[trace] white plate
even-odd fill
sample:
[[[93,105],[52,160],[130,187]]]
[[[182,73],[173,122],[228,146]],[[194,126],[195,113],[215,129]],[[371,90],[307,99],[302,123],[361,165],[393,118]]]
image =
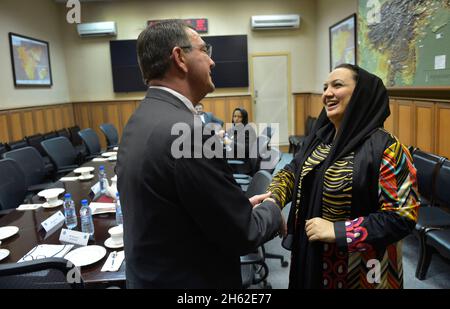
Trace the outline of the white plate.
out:
[[[3,226],[5,227],[0,227],[0,240],[2,240],[10,237],[16,234],[19,230],[19,228],[15,226]]]
[[[116,161],[117,160],[117,156],[115,155],[116,156],[112,156],[108,157],[108,161]]]
[[[101,154],[103,155],[101,156],[105,157],[109,157],[117,155],[117,152],[106,152]]]
[[[106,253],[106,249],[104,247],[96,245],[91,245],[89,246],[81,247],[74,250],[68,253],[64,258],[72,262],[75,266],[79,267],[89,265],[94,263],[100,260],[104,257]]]
[[[47,189],[39,192],[38,195],[39,196],[47,199],[56,197],[60,195],[61,193],[65,192],[65,189],[63,188],[54,188],[50,189]]]
[[[43,204],[42,205],[43,208],[55,208],[60,206],[65,202],[62,200],[58,200],[56,203],[51,205],[48,203],[47,202]]]
[[[109,238],[105,241],[104,245],[109,248],[119,248],[123,247],[123,240],[121,243],[117,244],[112,242],[112,238],[111,237]]]
[[[93,176],[95,175],[90,174],[92,175],[89,175],[86,177],[80,175],[78,178],[78,179],[82,181],[85,180],[89,180],[95,177]]]
[[[117,146],[113,148],[114,151],[118,151],[119,149],[119,147]]]
[[[95,168],[93,167],[81,167],[74,170],[75,174],[76,173],[82,174],[80,173],[85,173],[90,172],[95,170]]]
[[[9,256],[10,252],[9,250],[5,249],[0,249],[0,261],[4,259]]]

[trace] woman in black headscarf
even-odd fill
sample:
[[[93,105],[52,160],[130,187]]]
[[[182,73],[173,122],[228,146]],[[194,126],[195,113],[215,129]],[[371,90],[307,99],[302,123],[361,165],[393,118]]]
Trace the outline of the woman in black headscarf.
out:
[[[395,137],[383,129],[383,123],[389,115],[389,101],[386,89],[379,78],[354,65],[342,64],[330,73],[324,85],[322,100],[324,107],[312,132],[293,161],[277,173],[268,189],[276,203],[281,207],[292,201],[288,222],[288,233],[282,244],[292,252],[289,288],[401,288],[403,284],[400,240],[410,233],[416,223],[419,204],[417,190],[416,172],[409,151]]]
[[[227,158],[236,159],[244,163],[241,164],[231,164],[234,173],[245,174],[251,174],[253,171],[253,166],[250,159],[250,149],[256,141],[256,132],[250,123],[248,125],[248,113],[244,108],[238,107],[233,110],[232,117],[232,127],[227,132],[227,137],[230,138],[231,143],[229,151],[232,155],[228,154]]]

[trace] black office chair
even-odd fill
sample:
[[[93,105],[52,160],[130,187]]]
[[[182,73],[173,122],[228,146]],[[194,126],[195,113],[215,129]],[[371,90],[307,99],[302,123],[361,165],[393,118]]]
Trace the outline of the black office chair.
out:
[[[23,148],[7,152],[3,155],[5,159],[6,158],[12,159],[17,162],[19,166],[22,170],[25,176],[25,181],[28,193],[35,193],[42,190],[47,188],[53,185],[53,183],[46,181],[46,174],[45,165],[44,161],[42,157],[36,149],[28,146]]]
[[[6,144],[0,143],[0,156],[4,154],[4,153],[8,151],[7,146],[6,148]]]
[[[50,159],[45,151],[42,146],[41,143],[44,139],[43,135],[38,133],[39,134],[31,135],[33,136],[28,136],[25,138],[27,142],[28,145],[34,148],[39,152],[42,157],[44,161],[46,173],[48,175],[52,175],[54,172],[55,167],[53,165]]]
[[[26,196],[26,191],[25,176],[18,163],[11,159],[4,159],[0,161],[0,210],[5,210],[17,208],[21,204],[23,203]]]
[[[267,265],[265,262],[264,245],[262,245],[254,252],[240,257],[241,265],[242,283],[244,288],[248,288],[252,285],[263,283],[263,288],[271,288],[271,285],[266,281],[269,274],[269,270]],[[249,184],[245,195],[249,198],[255,195],[262,194],[265,192],[271,181],[272,177],[267,171],[257,171]]]
[[[82,140],[78,133],[80,131],[80,127],[77,125],[73,126],[68,128],[68,129],[70,136],[69,140],[70,140],[73,146],[74,146],[78,153],[79,153],[85,157],[87,155],[87,151],[85,145],[84,145]]]
[[[78,132],[78,134],[81,138],[82,139],[87,151],[87,155],[86,159],[90,159],[95,157],[101,154],[102,151],[101,148],[100,142],[98,136],[93,129],[89,128],[82,130]]]
[[[107,145],[107,149],[112,149],[117,146],[119,142],[119,138],[117,130],[113,124],[108,123],[100,124],[100,128],[104,135],[106,139]]]
[[[47,258],[17,263],[0,264],[0,289],[68,289],[72,288],[77,289],[84,287],[84,282],[81,276],[79,269],[75,267],[67,260],[63,258]]]
[[[25,139],[20,140],[16,141],[15,141],[8,143],[8,146],[9,150],[13,150],[22,148],[28,146],[28,145]]]
[[[433,201],[433,207],[426,207],[422,210],[434,210],[432,211],[419,213],[419,221],[416,227],[417,231],[419,223],[421,223],[420,230],[420,250],[419,261],[416,270],[416,277],[422,281],[425,277],[428,269],[431,262],[431,258],[434,251],[439,252],[443,257],[450,258],[450,214],[441,208],[447,207],[447,210],[450,206],[450,160],[443,160],[434,182],[435,186]],[[425,216],[421,218],[421,214]]]
[[[313,128],[315,123],[318,119],[315,117],[308,116],[306,120],[305,127],[305,134],[303,135],[293,135],[289,136],[289,153],[292,153],[291,152],[295,155],[300,149],[303,145],[304,141],[305,141],[307,136],[309,135]]]
[[[61,129],[56,131],[56,132],[58,136],[62,136],[68,138],[70,141],[70,135],[69,131],[65,128]]]
[[[57,137],[51,139],[42,141],[41,144],[43,148],[50,158],[56,169],[56,177],[69,172],[78,167],[78,163],[79,157],[77,152],[71,143],[67,138],[63,137]]]

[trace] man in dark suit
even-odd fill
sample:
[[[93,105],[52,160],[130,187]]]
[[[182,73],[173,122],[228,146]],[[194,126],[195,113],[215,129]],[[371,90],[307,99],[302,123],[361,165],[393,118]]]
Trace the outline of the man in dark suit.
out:
[[[206,125],[210,123],[215,123],[220,125],[220,127],[223,127],[224,122],[218,118],[214,116],[211,112],[204,112],[204,107],[202,103],[201,102],[196,105],[195,104],[195,109],[200,117],[203,123]]]
[[[214,63],[211,57],[211,49],[194,30],[177,21],[165,21],[148,27],[140,35],[137,42],[138,59],[144,79],[150,86],[146,96],[128,122],[123,133],[117,164],[118,184],[124,216],[124,236],[127,286],[133,288],[241,288],[240,257],[276,235],[282,224],[281,212],[272,199],[266,194],[247,199],[233,179],[232,171],[224,159],[219,157],[208,159],[204,156],[199,157],[197,151],[202,145],[186,143],[187,149],[196,151],[192,155],[179,158],[175,144],[181,137],[177,127],[195,129],[202,126],[193,106],[215,88],[210,75]],[[185,141],[190,141],[189,133]]]

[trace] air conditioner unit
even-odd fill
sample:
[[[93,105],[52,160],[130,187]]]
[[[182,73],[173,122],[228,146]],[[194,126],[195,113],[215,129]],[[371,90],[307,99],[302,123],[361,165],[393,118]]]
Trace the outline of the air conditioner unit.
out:
[[[292,29],[299,28],[300,22],[300,15],[292,14],[286,15],[267,15],[251,16],[251,26],[253,30],[260,30],[281,29]]]
[[[77,23],[77,28],[79,36],[82,37],[88,37],[109,36],[116,36],[117,34],[116,22],[107,22],[82,23],[78,24]]]

